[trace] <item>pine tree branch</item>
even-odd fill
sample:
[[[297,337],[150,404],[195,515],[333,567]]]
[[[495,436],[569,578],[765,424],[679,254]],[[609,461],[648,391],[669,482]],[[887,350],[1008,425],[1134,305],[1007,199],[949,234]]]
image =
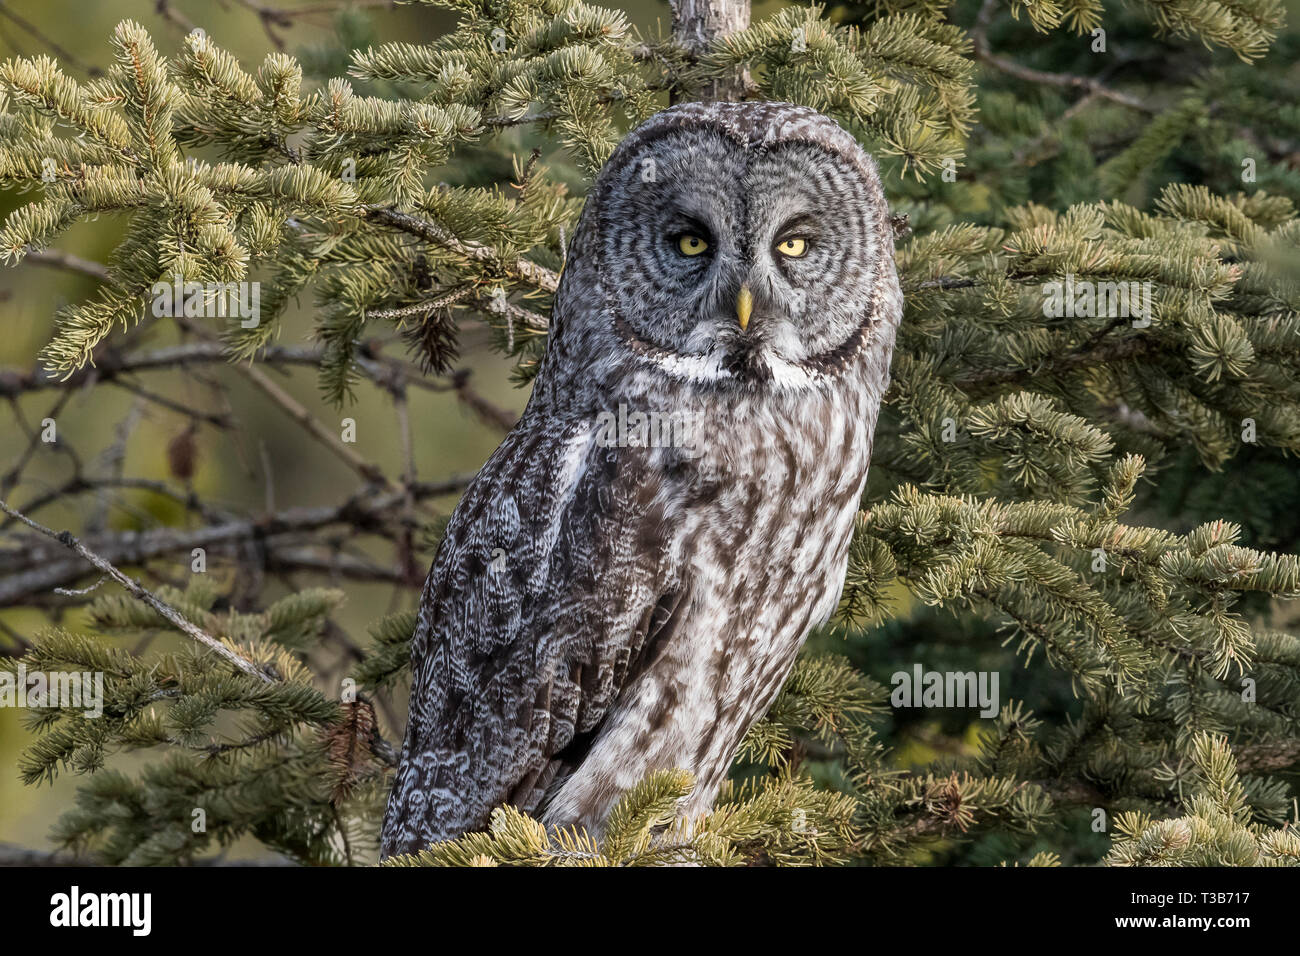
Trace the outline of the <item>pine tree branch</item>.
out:
[[[390,207],[371,206],[367,208],[364,214],[368,219],[408,233],[445,248],[454,253],[477,262],[496,265],[509,275],[544,292],[553,293],[557,290],[559,279],[558,274],[542,266],[522,258],[503,263],[492,249],[479,243],[462,241],[440,225]]]
[[[977,59],[998,70],[1026,82],[1083,90],[1144,113],[1154,114],[1156,110],[1137,98],[1113,89],[1094,78],[1070,74],[1046,72],[1021,65],[994,53],[988,40],[987,33],[998,0],[984,0],[971,33],[974,52]]]
[[[1116,361],[1122,361],[1146,355],[1156,348],[1157,343],[1149,337],[1134,337],[1124,340],[1099,344],[1087,343],[1074,350],[1055,357],[1032,368],[989,369],[977,371],[955,378],[952,383],[964,390],[994,386],[1025,383],[1043,375],[1059,375],[1082,368],[1094,367]]]

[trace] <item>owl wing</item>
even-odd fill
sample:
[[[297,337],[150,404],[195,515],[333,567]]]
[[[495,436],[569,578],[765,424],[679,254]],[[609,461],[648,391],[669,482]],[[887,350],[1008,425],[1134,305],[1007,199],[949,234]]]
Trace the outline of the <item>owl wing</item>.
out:
[[[686,595],[682,579],[671,570],[665,536],[668,472],[653,465],[645,449],[599,446],[589,422],[564,426],[527,413],[470,486],[451,519],[424,590],[412,650],[414,677],[406,740],[384,827],[384,854],[416,851],[429,843],[485,827],[493,808],[508,803],[534,810],[554,775],[577,761],[623,686],[647,664],[671,633]]]

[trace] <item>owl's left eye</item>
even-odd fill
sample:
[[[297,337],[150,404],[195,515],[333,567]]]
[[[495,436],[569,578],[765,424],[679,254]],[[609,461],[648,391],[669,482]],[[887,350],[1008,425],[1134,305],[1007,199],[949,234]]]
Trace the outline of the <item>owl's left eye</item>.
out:
[[[706,251],[709,246],[708,242],[699,235],[688,233],[678,236],[677,243],[678,251],[685,256],[692,257],[700,255]]]
[[[804,238],[800,237],[789,237],[777,243],[776,250],[779,254],[789,258],[798,258],[803,256],[807,252],[808,244]]]

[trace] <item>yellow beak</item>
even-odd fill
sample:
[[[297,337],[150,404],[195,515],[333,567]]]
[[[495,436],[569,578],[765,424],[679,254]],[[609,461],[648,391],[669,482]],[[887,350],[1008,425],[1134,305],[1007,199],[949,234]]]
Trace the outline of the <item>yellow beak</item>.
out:
[[[753,297],[747,284],[743,284],[739,292],[736,304],[736,313],[742,331],[746,330],[751,316],[753,304]]]

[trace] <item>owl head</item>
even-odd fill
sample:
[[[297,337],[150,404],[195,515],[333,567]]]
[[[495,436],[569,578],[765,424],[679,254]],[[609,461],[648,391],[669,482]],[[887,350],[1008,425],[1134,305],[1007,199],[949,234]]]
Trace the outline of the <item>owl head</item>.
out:
[[[690,103],[664,110],[635,130],[619,146],[601,172],[588,199],[557,296],[555,337],[566,354],[578,351],[608,368],[647,363],[675,378],[722,387],[763,388],[799,387],[833,372],[869,340],[873,323],[897,301],[892,229],[875,164],[850,135],[829,118],[810,109],[782,103]]]

